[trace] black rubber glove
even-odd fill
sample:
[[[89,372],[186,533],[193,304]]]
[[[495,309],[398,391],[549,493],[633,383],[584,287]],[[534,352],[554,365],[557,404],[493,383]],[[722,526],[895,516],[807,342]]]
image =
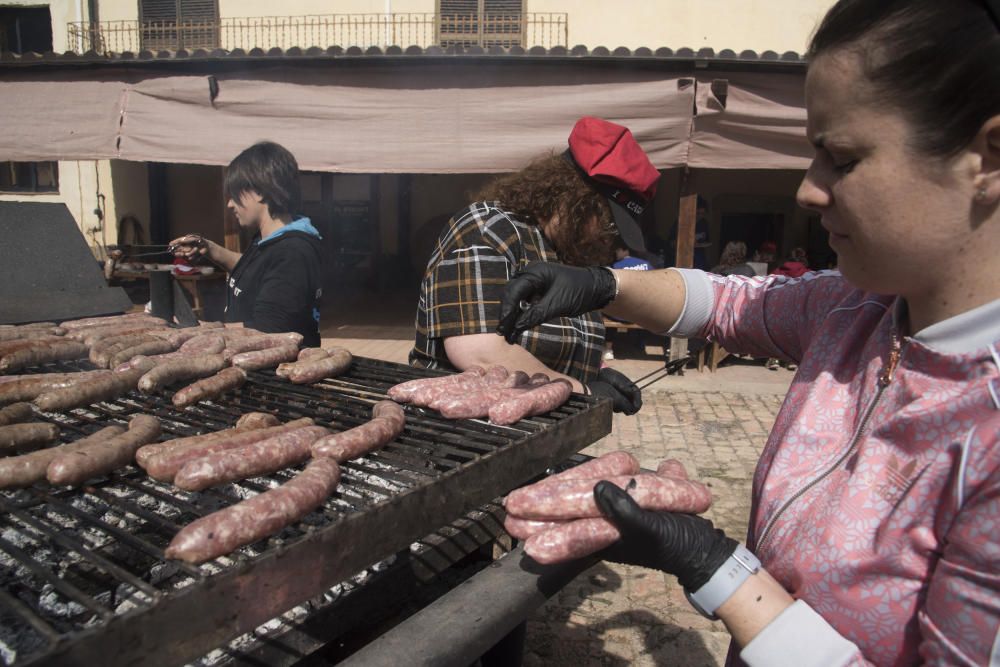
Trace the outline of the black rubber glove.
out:
[[[602,368],[599,373],[597,378],[586,385],[594,396],[609,397],[613,402],[613,411],[623,413],[627,415],[632,415],[639,411],[642,405],[641,390],[625,375],[611,368]]]
[[[675,575],[687,591],[694,592],[703,586],[725,562],[738,546],[736,541],[728,537],[708,520],[695,515],[644,510],[623,490],[606,480],[595,485],[594,496],[600,510],[620,531],[621,539],[600,554],[607,560],[657,569]]]
[[[501,301],[500,321],[496,332],[514,345],[522,332],[557,317],[578,315],[600,309],[612,301],[615,295],[616,281],[610,270],[602,267],[577,268],[550,262],[532,262],[516,273],[508,283]]]

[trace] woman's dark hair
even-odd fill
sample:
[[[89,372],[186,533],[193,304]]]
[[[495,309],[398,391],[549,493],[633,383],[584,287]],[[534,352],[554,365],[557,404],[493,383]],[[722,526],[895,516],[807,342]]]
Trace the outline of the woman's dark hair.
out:
[[[913,125],[912,146],[925,154],[942,157],[953,156],[969,144],[987,120],[1000,112],[1000,28],[991,17],[985,0],[840,0],[826,15],[812,39],[808,54],[810,59],[829,52],[846,49],[860,55],[863,69],[879,101],[906,114]]]
[[[271,216],[294,215],[299,212],[301,205],[301,189],[297,163],[294,157],[287,149],[273,142],[260,142],[242,151],[228,166],[225,177],[224,192],[226,198],[239,202],[242,194],[251,191],[258,193],[266,205]]]
[[[586,182],[575,167],[560,155],[547,155],[533,161],[520,171],[498,177],[473,196],[475,201],[497,201],[507,210],[518,215],[526,223],[540,225],[557,215],[561,224],[546,230],[546,235],[555,247],[561,262],[581,266],[609,264],[613,259],[613,245],[618,236],[606,198]],[[595,230],[591,222],[596,219],[598,223]]]

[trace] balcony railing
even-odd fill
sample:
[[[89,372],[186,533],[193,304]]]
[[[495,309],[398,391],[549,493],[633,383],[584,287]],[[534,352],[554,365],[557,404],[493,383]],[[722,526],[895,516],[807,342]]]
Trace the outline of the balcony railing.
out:
[[[439,15],[431,13],[396,13],[392,14],[344,14],[273,17],[226,18],[210,21],[157,22],[123,21],[68,23],[68,50],[78,52],[92,50],[104,54],[153,50],[205,49],[300,48],[339,46],[343,47],[432,46],[461,45],[543,47],[565,46],[567,42],[567,13],[536,13],[461,15]]]

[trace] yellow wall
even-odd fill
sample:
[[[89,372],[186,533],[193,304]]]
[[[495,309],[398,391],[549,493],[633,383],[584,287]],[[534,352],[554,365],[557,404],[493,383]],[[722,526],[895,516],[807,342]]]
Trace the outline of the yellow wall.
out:
[[[617,0],[526,0],[527,11],[533,13],[564,12],[568,14],[568,46],[642,47],[701,48],[766,51],[804,51],[809,36],[833,0]],[[432,13],[436,11],[435,0],[342,0],[332,4],[329,0],[290,0],[277,4],[269,0],[219,0],[220,17],[298,16],[334,14]],[[99,12],[101,21],[138,19],[138,0],[101,0]],[[62,36],[56,43],[65,44],[65,21],[75,20],[76,4],[71,0],[53,4],[53,21]],[[35,0],[15,0],[14,4],[40,4]]]

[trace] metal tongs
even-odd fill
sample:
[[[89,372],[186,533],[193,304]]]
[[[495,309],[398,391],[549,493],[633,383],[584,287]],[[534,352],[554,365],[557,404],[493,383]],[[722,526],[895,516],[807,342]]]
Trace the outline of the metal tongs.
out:
[[[189,234],[166,246],[166,252],[173,254],[178,247],[188,245],[186,246],[203,247],[206,245],[206,240],[199,234]]]

